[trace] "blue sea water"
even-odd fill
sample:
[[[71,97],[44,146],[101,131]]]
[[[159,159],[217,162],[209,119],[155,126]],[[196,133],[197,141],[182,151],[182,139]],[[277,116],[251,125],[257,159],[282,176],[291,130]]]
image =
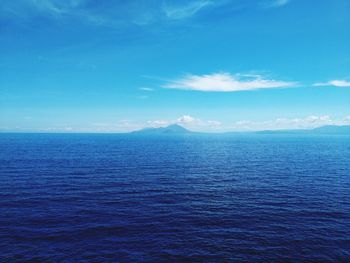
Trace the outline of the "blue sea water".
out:
[[[350,136],[271,135],[201,136],[192,135],[147,137],[112,134],[0,134],[0,262],[13,262],[31,261],[38,262],[268,262],[350,262]]]

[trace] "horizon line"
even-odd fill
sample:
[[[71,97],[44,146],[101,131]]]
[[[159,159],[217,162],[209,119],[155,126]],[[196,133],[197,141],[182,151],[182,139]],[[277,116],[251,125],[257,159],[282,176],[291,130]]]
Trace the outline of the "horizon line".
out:
[[[8,133],[15,134],[13,133],[20,134],[26,134],[30,133],[31,134],[130,134],[148,129],[154,130],[163,128],[167,128],[174,125],[179,126],[183,128],[190,133],[203,134],[217,134],[240,133],[240,134],[245,133],[249,133],[272,132],[277,132],[300,131],[312,131],[312,130],[324,127],[350,127],[350,125],[323,125],[311,128],[307,128],[285,129],[270,129],[254,130],[220,131],[194,131],[187,128],[179,124],[171,124],[166,126],[152,127],[145,127],[140,129],[127,131],[87,131],[89,130],[83,131],[77,131],[71,130],[61,131],[57,130],[51,131],[38,130],[28,131],[6,131],[0,130],[0,134],[10,134]]]

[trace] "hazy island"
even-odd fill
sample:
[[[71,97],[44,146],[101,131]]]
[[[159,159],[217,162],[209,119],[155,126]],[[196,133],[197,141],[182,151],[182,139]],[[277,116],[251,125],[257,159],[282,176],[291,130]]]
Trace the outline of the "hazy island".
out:
[[[346,135],[350,134],[350,125],[339,126],[337,125],[331,125],[323,126],[311,129],[304,129],[282,130],[267,130],[259,131],[235,132],[213,133],[198,132],[189,130],[178,124],[173,124],[165,127],[153,128],[146,128],[136,131],[130,132],[130,134],[139,135],[172,135],[195,134],[241,134],[245,133],[254,134],[318,134],[341,135]]]

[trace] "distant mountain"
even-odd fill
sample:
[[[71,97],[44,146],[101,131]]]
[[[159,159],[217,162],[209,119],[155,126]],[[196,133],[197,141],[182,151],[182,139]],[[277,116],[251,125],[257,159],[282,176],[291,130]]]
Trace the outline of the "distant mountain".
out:
[[[166,127],[154,128],[147,128],[140,130],[132,132],[132,134],[149,135],[171,134],[185,134],[192,133],[192,132],[181,126],[177,124],[173,124]]]
[[[305,129],[285,130],[271,130],[259,131],[256,133],[263,134],[349,134],[350,136],[350,125],[345,125],[341,126],[335,125],[329,125],[325,126],[322,126],[317,128],[311,129]]]
[[[343,126],[329,125],[328,126],[324,126],[312,129],[306,129],[284,130],[268,130],[253,132],[236,132],[216,133],[216,135],[220,134],[224,135],[245,134],[245,133],[250,134],[323,134],[346,135],[346,134],[350,135],[350,125]],[[208,134],[215,135],[215,133],[204,133],[194,132],[187,129],[177,124],[173,124],[166,127],[154,128],[147,128],[137,131],[131,132],[131,134],[144,135],[160,135],[167,134],[171,135],[171,134],[175,135],[186,134]]]

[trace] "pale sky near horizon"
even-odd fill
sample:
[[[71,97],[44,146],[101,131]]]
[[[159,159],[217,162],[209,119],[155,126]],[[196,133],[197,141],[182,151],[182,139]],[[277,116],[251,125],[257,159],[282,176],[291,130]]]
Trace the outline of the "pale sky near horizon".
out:
[[[107,132],[129,131],[145,127],[156,127],[177,123],[193,130],[204,131],[229,131],[308,128],[331,124],[341,125],[350,124],[350,0],[250,0],[141,0],[137,1],[49,0],[0,0],[0,131]]]

